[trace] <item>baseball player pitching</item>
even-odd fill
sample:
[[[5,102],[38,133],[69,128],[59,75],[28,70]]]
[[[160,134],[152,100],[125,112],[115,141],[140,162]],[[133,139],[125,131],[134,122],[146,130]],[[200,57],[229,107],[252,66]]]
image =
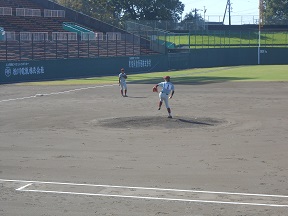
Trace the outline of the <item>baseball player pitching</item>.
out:
[[[160,98],[158,110],[160,110],[163,102],[164,100],[168,113],[168,118],[172,118],[171,111],[171,109],[169,105],[168,99],[171,99],[173,96],[175,91],[174,90],[174,86],[170,81],[170,76],[165,76],[163,77],[164,81],[165,82],[161,82],[156,85],[153,87],[153,91],[157,91],[157,87],[159,86],[163,88],[162,89],[159,93],[159,100]],[[171,96],[170,94],[171,92]]]
[[[121,72],[119,75],[119,82],[120,90],[122,97],[127,97],[127,86],[126,82],[127,76],[125,73],[124,67],[123,69],[122,67]],[[123,91],[124,89],[124,93]]]

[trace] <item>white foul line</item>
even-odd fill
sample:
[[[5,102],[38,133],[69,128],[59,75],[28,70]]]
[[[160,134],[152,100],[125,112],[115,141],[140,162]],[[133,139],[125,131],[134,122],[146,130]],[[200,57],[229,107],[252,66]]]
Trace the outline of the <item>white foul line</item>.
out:
[[[260,206],[281,207],[288,207],[288,205],[274,204],[256,203],[234,202],[203,200],[182,199],[170,198],[151,197],[139,196],[116,195],[110,194],[100,194],[88,193],[72,192],[56,191],[34,190],[24,189],[26,188],[34,183],[45,184],[65,185],[78,186],[104,187],[111,188],[135,189],[149,190],[162,191],[183,192],[200,193],[214,194],[235,195],[265,197],[288,198],[288,196],[284,195],[277,195],[261,194],[239,193],[226,192],[204,191],[191,190],[171,189],[161,188],[139,187],[122,186],[104,185],[87,184],[73,183],[51,182],[37,181],[15,180],[0,179],[0,181],[7,182],[13,182],[30,183],[17,189],[17,191],[28,192],[48,193],[63,194],[82,195],[91,196],[114,197],[126,198],[143,199],[157,200],[174,201],[191,202],[208,203],[223,204],[246,205]]]
[[[110,197],[129,198],[137,199],[156,200],[172,201],[189,202],[208,203],[220,204],[224,204],[243,205],[260,206],[279,207],[288,207],[288,205],[272,204],[258,203],[254,203],[234,202],[217,201],[207,200],[199,200],[183,199],[169,198],[151,197],[137,196],[119,195],[99,194],[88,193],[72,192],[55,191],[35,190],[22,190],[20,191],[27,192],[31,192],[46,193],[63,194],[78,195],[95,196]]]
[[[22,100],[34,98],[44,96],[58,95],[61,94],[69,93],[77,91],[92,89],[106,87],[114,86],[117,84],[110,84],[112,85],[107,85],[97,86],[81,88],[68,90],[60,92],[55,92],[44,94],[39,93],[31,96],[27,96],[19,98],[15,98],[0,100],[0,103],[5,102],[20,100]]]

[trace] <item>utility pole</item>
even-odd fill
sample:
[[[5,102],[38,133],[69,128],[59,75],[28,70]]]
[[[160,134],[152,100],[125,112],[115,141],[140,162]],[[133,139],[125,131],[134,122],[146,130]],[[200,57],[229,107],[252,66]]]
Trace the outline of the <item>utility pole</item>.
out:
[[[205,16],[207,10],[204,5],[204,12],[203,10],[204,14],[204,31],[206,29],[206,25]]]
[[[231,5],[230,0],[228,0],[229,2],[229,25],[231,25]]]
[[[199,17],[197,13],[197,12],[200,10],[196,8],[193,10],[191,11],[194,12],[194,17],[197,28],[200,26],[198,26],[199,24]]]
[[[194,12],[194,17],[197,18],[197,12],[200,10],[196,8],[193,10],[191,11]]]
[[[229,19],[229,25],[231,25],[231,5],[230,0],[227,0],[227,2],[224,14],[223,21],[223,25],[224,23],[227,10],[228,7]]]

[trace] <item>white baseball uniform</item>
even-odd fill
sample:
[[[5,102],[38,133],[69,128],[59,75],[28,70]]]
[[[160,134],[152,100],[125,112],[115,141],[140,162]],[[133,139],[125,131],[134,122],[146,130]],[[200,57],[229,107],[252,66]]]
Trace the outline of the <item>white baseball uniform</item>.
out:
[[[119,78],[120,82],[119,82],[121,90],[124,90],[122,89],[127,90],[126,80],[125,76],[126,78],[126,74],[121,72],[119,75]]]
[[[162,89],[159,93],[159,98],[161,102],[164,100],[166,108],[170,108],[168,100],[170,92],[173,91],[174,91],[174,85],[170,82],[165,82],[167,81],[159,83],[158,82],[158,86],[162,87]]]

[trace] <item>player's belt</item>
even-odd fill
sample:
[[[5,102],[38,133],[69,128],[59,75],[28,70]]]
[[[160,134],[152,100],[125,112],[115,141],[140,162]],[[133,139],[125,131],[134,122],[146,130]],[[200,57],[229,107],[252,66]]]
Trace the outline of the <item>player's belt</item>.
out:
[[[163,93],[167,95],[170,95],[168,94],[161,91],[161,93]]]

